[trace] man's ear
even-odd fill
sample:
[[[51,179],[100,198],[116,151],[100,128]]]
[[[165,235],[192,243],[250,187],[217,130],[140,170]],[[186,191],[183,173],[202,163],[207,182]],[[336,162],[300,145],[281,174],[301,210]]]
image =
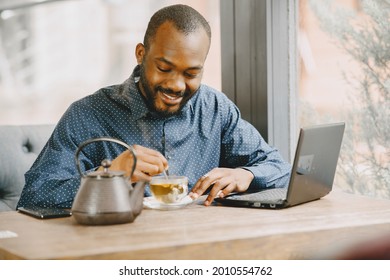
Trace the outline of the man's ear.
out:
[[[142,43],[138,43],[136,47],[135,52],[136,58],[138,65],[142,64],[144,58],[145,52],[145,48],[143,44]]]

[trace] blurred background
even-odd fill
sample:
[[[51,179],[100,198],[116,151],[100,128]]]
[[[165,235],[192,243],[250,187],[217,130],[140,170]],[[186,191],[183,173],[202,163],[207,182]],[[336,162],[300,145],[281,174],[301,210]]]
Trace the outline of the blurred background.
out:
[[[176,3],[184,3],[192,6],[204,15],[211,25],[213,34],[211,47],[206,64],[203,82],[219,90],[223,89],[221,74],[221,22],[221,0],[174,1],[164,0],[60,0],[54,1],[0,0],[0,125],[23,124],[56,123],[71,103],[107,85],[120,83],[127,79],[136,64],[134,50],[137,43],[141,42],[150,16],[161,7]],[[296,56],[298,63],[296,98],[291,105],[296,113],[296,127],[322,123],[345,121],[347,125],[335,182],[336,187],[351,192],[390,199],[390,50],[390,2],[386,0],[290,0],[297,8],[297,26],[292,27],[297,34],[296,53],[290,55]],[[235,5],[239,5],[240,1],[234,1]]]
[[[141,1],[115,0],[84,0],[38,1],[0,0],[4,4],[9,3],[8,8],[0,13],[0,100],[0,124],[53,123],[57,122],[70,103],[105,86],[121,83],[130,76],[136,64],[135,55],[135,45],[142,41],[149,19],[155,11],[164,6],[180,2],[190,4],[208,18],[213,29],[213,41],[203,81],[220,89],[220,75],[219,1],[193,1],[145,0]]]

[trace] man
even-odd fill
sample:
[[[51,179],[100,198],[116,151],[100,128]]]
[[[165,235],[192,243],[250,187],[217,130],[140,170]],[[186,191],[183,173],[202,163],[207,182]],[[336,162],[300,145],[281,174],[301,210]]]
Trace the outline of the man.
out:
[[[170,174],[189,176],[189,185],[192,197],[196,198],[209,190],[205,205],[209,205],[216,196],[224,196],[232,192],[240,192],[272,186],[284,186],[289,179],[290,165],[283,160],[277,150],[267,144],[253,126],[240,118],[239,110],[224,94],[201,83],[204,64],[210,47],[211,33],[209,24],[196,10],[184,5],[172,5],[157,11],[150,20],[143,42],[136,46],[135,53],[138,64],[129,79],[122,84],[104,88],[72,104],[62,117],[48,142],[32,167],[26,174],[26,184],[17,207],[32,205],[70,208],[80,183],[80,177],[74,162],[75,152],[81,143],[92,138],[107,136],[119,139],[133,146],[137,155],[137,166],[130,179],[133,183],[140,180],[149,181],[151,177],[169,169]],[[130,152],[109,142],[99,142],[98,144],[86,146],[80,156],[81,167],[87,172],[98,168],[102,159],[108,157],[113,159],[111,169],[126,171],[129,175],[131,167]],[[145,196],[150,194],[147,188]]]

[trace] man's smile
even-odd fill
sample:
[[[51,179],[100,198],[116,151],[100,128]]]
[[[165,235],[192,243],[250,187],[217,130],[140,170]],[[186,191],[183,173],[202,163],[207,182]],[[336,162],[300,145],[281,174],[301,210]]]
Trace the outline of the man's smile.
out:
[[[161,99],[166,105],[170,106],[179,105],[183,98],[184,97],[180,94],[169,94],[164,91],[158,90],[159,95]]]

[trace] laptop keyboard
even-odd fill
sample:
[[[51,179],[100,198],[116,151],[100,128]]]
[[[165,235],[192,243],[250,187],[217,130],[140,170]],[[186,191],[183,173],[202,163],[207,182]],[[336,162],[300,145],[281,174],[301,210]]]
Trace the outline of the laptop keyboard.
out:
[[[283,200],[286,198],[288,188],[272,188],[274,189],[270,189],[254,193],[235,195],[229,196],[229,199],[236,200],[240,200],[259,201],[263,201],[263,202]]]

